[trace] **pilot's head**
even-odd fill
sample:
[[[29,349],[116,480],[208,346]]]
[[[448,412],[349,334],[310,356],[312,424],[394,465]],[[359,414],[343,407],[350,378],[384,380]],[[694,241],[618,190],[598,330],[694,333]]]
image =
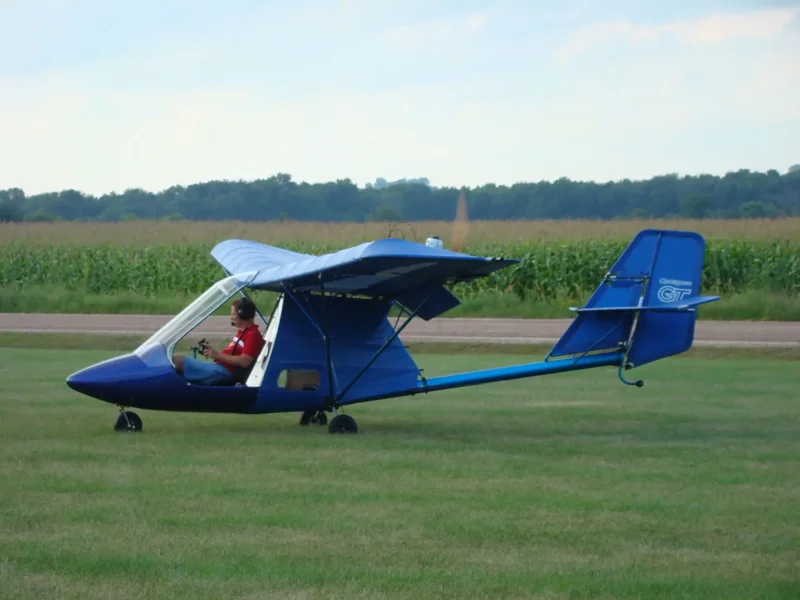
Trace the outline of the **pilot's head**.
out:
[[[242,297],[234,301],[231,306],[231,325],[238,328],[242,328],[253,324],[256,314],[256,308],[254,303],[248,297]]]

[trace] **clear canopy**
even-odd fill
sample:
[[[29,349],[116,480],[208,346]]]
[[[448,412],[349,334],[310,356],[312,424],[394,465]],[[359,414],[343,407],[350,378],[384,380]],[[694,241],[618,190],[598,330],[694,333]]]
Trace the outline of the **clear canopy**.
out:
[[[225,302],[249,283],[257,273],[256,271],[246,273],[230,276],[217,282],[174,317],[134,351],[136,355],[140,356],[148,349],[156,345],[163,345],[170,357],[174,346],[187,334],[195,328]]]

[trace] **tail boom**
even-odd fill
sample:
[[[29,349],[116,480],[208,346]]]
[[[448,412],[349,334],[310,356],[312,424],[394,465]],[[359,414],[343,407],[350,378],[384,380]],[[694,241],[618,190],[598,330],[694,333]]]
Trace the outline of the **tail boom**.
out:
[[[362,397],[343,402],[342,405],[348,405],[382,399],[408,396],[471,386],[560,373],[603,367],[621,367],[624,360],[624,353],[620,351],[547,361],[542,361],[455,374],[439,376],[418,381],[415,387]]]

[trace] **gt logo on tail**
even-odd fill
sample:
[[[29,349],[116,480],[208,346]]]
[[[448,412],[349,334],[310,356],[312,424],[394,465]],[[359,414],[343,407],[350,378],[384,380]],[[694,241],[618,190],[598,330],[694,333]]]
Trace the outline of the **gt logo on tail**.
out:
[[[674,280],[662,278],[658,281],[661,285],[657,292],[657,296],[660,302],[667,303],[677,302],[692,294],[692,283],[688,281]]]

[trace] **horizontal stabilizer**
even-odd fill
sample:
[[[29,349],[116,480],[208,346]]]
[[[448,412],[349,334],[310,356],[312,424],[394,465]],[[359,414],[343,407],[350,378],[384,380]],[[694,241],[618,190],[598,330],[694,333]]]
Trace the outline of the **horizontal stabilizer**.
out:
[[[720,296],[698,296],[694,297],[690,297],[680,301],[650,305],[632,306],[589,307],[587,308],[570,308],[570,310],[580,313],[591,312],[636,312],[641,311],[664,312],[674,312],[691,310],[698,305],[712,302],[720,299]]]

